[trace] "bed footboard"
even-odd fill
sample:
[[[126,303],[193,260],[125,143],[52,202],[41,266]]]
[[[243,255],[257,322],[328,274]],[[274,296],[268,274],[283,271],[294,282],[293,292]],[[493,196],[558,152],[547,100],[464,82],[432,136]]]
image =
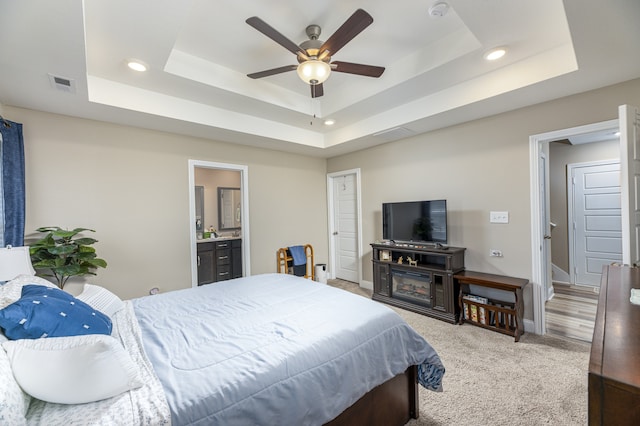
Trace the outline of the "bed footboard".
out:
[[[418,418],[419,414],[418,395],[417,366],[411,366],[404,373],[400,374],[371,390],[333,420],[327,423],[326,426],[348,426],[359,425],[382,426],[399,426],[404,425],[412,418]]]

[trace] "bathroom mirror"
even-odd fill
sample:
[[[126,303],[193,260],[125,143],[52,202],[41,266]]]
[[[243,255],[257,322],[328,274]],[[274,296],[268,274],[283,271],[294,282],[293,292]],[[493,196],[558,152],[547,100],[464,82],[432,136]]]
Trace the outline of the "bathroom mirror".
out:
[[[226,230],[236,230],[241,228],[241,193],[239,188],[218,187],[218,203],[219,231]]]
[[[195,192],[195,213],[196,229],[196,233],[200,234],[203,232],[204,224],[204,186],[195,186],[194,190]]]

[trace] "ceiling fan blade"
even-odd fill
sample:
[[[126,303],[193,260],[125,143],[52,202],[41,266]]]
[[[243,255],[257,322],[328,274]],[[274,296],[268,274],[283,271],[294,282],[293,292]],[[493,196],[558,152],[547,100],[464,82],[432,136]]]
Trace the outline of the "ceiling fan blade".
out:
[[[311,89],[311,97],[314,98],[320,97],[323,96],[324,92],[323,91],[323,85],[321,82],[320,84],[312,85],[310,85]]]
[[[361,32],[373,22],[373,18],[365,11],[361,9],[357,9],[343,24],[339,29],[324,42],[319,51],[319,56],[323,54],[325,51],[329,51],[329,54],[333,56],[352,39]]]
[[[247,76],[253,79],[257,79],[286,72],[296,70],[298,66],[294,65],[288,65],[281,67],[272,69],[254,73],[248,74]]]
[[[306,52],[297,45],[261,19],[257,17],[251,17],[246,20],[246,23],[265,35],[291,52],[296,55],[301,55],[305,60],[308,59]]]
[[[339,72],[347,73],[377,78],[381,76],[386,69],[383,67],[360,64],[345,62],[341,62],[337,61],[331,63],[332,71]]]

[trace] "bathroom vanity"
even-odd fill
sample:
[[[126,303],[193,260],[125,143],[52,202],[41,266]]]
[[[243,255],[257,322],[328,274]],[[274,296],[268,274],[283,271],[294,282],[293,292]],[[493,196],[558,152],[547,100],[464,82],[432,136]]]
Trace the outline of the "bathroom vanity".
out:
[[[218,238],[201,239],[197,241],[197,259],[198,285],[203,285],[234,278],[238,278],[242,276],[242,239],[239,237],[224,237]]]

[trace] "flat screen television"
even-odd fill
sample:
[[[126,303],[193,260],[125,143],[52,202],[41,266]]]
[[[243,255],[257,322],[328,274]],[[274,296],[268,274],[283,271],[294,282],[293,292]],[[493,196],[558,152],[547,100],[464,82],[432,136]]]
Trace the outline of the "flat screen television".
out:
[[[447,243],[447,213],[446,200],[430,200],[422,201],[383,203],[382,207],[383,227],[383,238],[394,242],[427,243],[432,243],[436,245]]]

